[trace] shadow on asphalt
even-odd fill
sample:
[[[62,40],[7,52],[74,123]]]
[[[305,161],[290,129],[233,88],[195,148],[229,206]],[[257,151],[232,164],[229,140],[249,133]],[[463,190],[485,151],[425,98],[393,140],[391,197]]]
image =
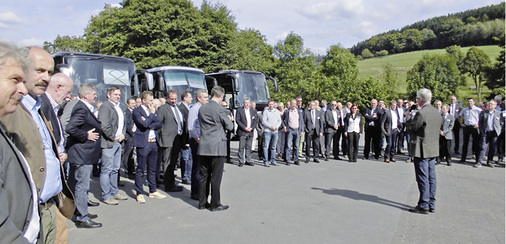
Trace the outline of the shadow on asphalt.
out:
[[[323,193],[331,195],[336,195],[348,198],[359,201],[367,201],[371,202],[385,205],[390,207],[397,208],[402,210],[406,210],[412,207],[412,206],[382,198],[374,195],[366,194],[355,191],[342,189],[333,188],[331,189],[325,189],[314,187],[310,189],[317,190],[321,190]]]

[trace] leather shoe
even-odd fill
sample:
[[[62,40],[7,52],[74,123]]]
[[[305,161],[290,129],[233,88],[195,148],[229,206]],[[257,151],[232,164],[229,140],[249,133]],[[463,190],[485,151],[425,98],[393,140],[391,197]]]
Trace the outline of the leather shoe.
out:
[[[342,159],[338,156],[333,158],[336,160],[340,160]]]
[[[244,164],[243,163],[239,163],[238,166],[239,167],[243,167]]]
[[[310,162],[310,159],[308,158],[306,158],[305,162],[306,164]]]
[[[428,214],[430,212],[428,211],[430,210],[421,208],[418,206],[415,207],[410,209],[407,211],[414,213],[424,214]]]
[[[183,188],[184,187],[175,185],[165,190],[167,192],[179,192],[183,190]]]
[[[391,158],[390,161],[392,162],[396,162],[396,159],[395,158]]]
[[[253,162],[246,162],[245,164],[249,166],[254,166]]]
[[[192,183],[188,180],[186,179],[182,181],[182,184],[189,185]]]
[[[210,204],[208,203],[207,203],[203,206],[202,206],[197,207],[201,210],[210,208]]]
[[[390,161],[387,157],[386,159],[385,157],[384,162],[389,163]]]
[[[299,161],[294,161],[295,166],[296,165],[300,165]]]
[[[320,163],[318,159],[316,157],[314,160],[315,163]]]
[[[431,213],[435,213],[435,208],[429,208],[429,212]]]
[[[191,195],[191,199],[195,200],[199,200],[199,196],[197,195]]]
[[[98,217],[98,216],[99,215],[95,214],[88,213],[88,217],[91,219],[94,219]]]
[[[93,200],[88,200],[87,206],[88,205],[90,207],[94,207],[99,206],[99,203],[97,202],[91,201]]]
[[[102,227],[102,224],[100,223],[95,222],[91,220],[87,220],[89,221],[76,221],[75,224],[77,228],[98,228]]]
[[[219,206],[215,208],[211,208],[210,210],[213,211],[220,211],[228,209],[230,207],[227,205],[219,205]]]

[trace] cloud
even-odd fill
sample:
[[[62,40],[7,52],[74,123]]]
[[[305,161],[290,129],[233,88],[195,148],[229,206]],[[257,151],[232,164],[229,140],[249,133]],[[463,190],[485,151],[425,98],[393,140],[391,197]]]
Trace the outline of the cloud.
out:
[[[42,47],[44,42],[44,40],[38,39],[33,37],[29,39],[23,39],[19,42],[21,46],[35,46]]]
[[[346,0],[337,0],[339,1],[325,2],[320,2],[308,5],[305,6],[299,9],[300,13],[305,16],[312,19],[326,20],[330,20],[344,18],[352,18],[358,15],[362,14],[365,8],[364,5],[363,0],[356,0],[352,1]]]
[[[19,24],[22,22],[21,19],[15,13],[11,12],[2,12],[4,13],[0,13],[0,28],[7,29],[5,28],[9,28],[9,24]]]

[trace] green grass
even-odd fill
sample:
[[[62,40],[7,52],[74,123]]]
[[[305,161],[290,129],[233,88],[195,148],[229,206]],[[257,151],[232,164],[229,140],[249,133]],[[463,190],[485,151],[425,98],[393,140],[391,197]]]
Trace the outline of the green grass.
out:
[[[380,79],[382,73],[385,65],[390,64],[395,72],[396,72],[399,85],[399,91],[401,94],[405,94],[407,85],[406,80],[407,72],[425,55],[444,54],[446,49],[438,49],[436,50],[428,50],[397,54],[362,60],[358,62],[359,74],[360,78],[372,77],[375,79]],[[468,86],[474,86],[474,82],[469,77],[466,86],[461,86],[458,88],[457,95],[464,97],[472,96],[477,98],[477,94],[476,90],[470,90]],[[478,48],[484,50],[491,59],[494,63],[496,58],[501,50],[500,46],[478,46]],[[482,100],[491,93],[485,86],[482,92]],[[465,47],[460,49],[465,56],[470,47]]]

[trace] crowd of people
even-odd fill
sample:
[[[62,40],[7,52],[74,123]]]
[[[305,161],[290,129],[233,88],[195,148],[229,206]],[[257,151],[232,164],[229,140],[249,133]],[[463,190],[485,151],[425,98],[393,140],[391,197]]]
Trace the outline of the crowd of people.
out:
[[[67,75],[54,72],[54,62],[51,55],[39,47],[21,48],[9,42],[0,41],[0,88],[4,91],[0,96],[0,147],[1,153],[0,182],[2,186],[0,194],[0,243],[68,243],[67,219],[71,219],[78,228],[98,228],[103,225],[95,220],[98,216],[89,212],[88,208],[101,204],[88,199],[91,174],[99,177],[101,203],[109,205],[118,205],[129,198],[120,193],[120,174],[135,181],[136,202],[146,204],[146,196],[152,199],[165,199],[166,193],[183,191],[174,172],[180,167],[181,184],[191,185],[191,198],[198,201],[197,208],[220,212],[230,207],[221,203],[220,185],[225,162],[234,163],[230,154],[230,142],[233,132],[239,138],[238,167],[257,165],[251,156],[258,146],[258,157],[264,167],[315,162],[332,159],[356,163],[359,155],[358,144],[361,135],[365,136],[363,159],[383,157],[384,163],[396,162],[396,157],[408,148],[410,160],[414,163],[421,198],[412,212],[423,213],[433,212],[435,208],[435,174],[434,165],[443,161],[451,165],[450,146],[454,144],[454,155],[462,152],[461,162],[465,162],[470,136],[475,160],[474,167],[481,167],[486,157],[486,165],[493,167],[496,153],[500,162],[504,159],[504,103],[500,97],[487,103],[485,108],[478,108],[472,98],[467,99],[469,106],[464,108],[454,95],[448,105],[436,100],[434,108],[430,103],[433,94],[425,88],[418,92],[416,101],[398,100],[387,103],[372,98],[370,108],[362,109],[352,102],[324,101],[309,101],[306,109],[300,96],[286,103],[271,101],[263,111],[256,111],[256,104],[247,97],[241,98],[243,106],[234,113],[227,107],[224,88],[215,85],[209,93],[204,89],[196,90],[195,101],[189,90],[179,94],[174,90],[168,91],[167,97],[155,98],[152,92],[146,91],[122,104],[121,88],[114,86],[107,88],[107,101],[97,101],[97,90],[92,84],[80,84],[77,97],[71,96],[75,82]],[[464,135],[462,148],[459,142],[461,127]],[[234,121],[238,126],[234,132]]]

